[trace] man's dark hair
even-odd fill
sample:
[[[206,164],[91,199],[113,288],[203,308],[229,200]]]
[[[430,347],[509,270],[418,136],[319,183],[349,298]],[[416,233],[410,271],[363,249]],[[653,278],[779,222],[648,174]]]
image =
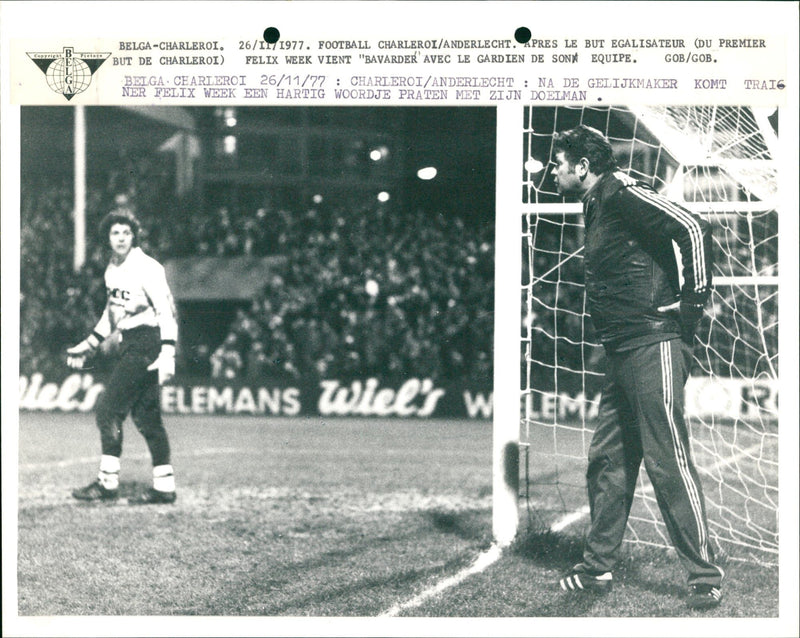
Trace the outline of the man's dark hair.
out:
[[[574,167],[583,157],[589,161],[589,167],[592,173],[600,175],[615,169],[616,165],[611,144],[601,132],[593,128],[584,125],[580,125],[572,129],[554,134],[553,149],[554,154],[563,151],[565,159]]]
[[[117,208],[108,213],[103,219],[100,224],[100,236],[104,241],[108,241],[108,239],[111,227],[116,224],[123,224],[129,226],[134,237],[132,245],[136,246],[141,228],[140,224],[138,220],[131,210],[124,208]]]

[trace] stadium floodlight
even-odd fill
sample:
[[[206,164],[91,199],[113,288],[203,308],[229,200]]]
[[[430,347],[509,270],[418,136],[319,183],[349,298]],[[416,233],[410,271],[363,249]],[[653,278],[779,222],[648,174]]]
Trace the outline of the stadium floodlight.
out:
[[[384,145],[380,145],[380,146],[373,148],[370,152],[369,156],[372,161],[377,162],[388,157],[389,152],[388,148]]]
[[[694,361],[686,389],[686,408],[693,452],[704,487],[709,527],[718,551],[735,560],[778,563],[778,210],[777,135],[762,111],[740,106],[576,107],[524,107],[522,134],[526,156],[551,161],[553,133],[584,124],[599,129],[610,139],[620,169],[671,197],[711,222],[714,257],[713,292],[695,339]],[[602,379],[603,353],[586,310],[583,289],[583,223],[580,204],[564,202],[547,172],[529,170],[523,177],[522,234],[523,263],[521,356],[523,365],[520,442],[528,510],[553,531],[586,519],[584,471]],[[625,540],[634,544],[667,547],[671,545],[646,473],[642,470]]]
[[[418,170],[417,174],[418,178],[424,181],[428,181],[433,179],[437,176],[438,172],[436,168],[432,166],[427,166],[429,167],[424,167]]]
[[[226,135],[223,140],[223,149],[226,154],[230,155],[235,154],[237,146],[237,141],[236,136],[232,135]]]
[[[226,108],[224,111],[224,117],[225,123],[227,127],[235,127],[237,123],[236,112],[235,108]]]

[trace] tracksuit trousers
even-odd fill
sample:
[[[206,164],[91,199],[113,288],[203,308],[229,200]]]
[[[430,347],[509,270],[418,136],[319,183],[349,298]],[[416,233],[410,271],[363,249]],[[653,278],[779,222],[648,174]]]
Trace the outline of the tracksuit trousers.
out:
[[[691,454],[688,430],[684,417],[684,390],[692,352],[679,338],[608,354],[608,366],[597,421],[588,456],[587,483],[591,515],[591,523],[584,550],[583,565],[591,571],[604,572],[613,570],[618,557],[632,503],[640,466],[643,461],[670,538],[687,572],[689,585],[704,584],[720,586],[724,571],[715,565],[708,530],[702,487]]]

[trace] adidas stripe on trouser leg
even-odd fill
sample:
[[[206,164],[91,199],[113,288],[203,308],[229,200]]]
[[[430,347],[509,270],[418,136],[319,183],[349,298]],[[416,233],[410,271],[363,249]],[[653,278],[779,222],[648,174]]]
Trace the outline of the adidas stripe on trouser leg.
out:
[[[720,585],[723,573],[715,564],[708,533],[702,489],[690,452],[688,430],[683,417],[684,386],[688,372],[689,352],[679,338],[609,354],[606,384],[601,401],[596,430],[590,447],[587,480],[592,516],[583,562],[588,568],[605,571],[613,569],[624,534],[640,463],[643,457],[669,535],[689,575],[688,584]]]

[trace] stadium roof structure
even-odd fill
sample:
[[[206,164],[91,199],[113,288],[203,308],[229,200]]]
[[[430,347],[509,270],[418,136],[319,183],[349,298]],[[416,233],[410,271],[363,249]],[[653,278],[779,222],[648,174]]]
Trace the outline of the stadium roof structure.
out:
[[[86,142],[87,170],[89,175],[105,172],[109,166],[117,165],[121,156],[153,152],[180,130],[193,130],[195,126],[195,116],[191,111],[178,107],[86,107]],[[74,157],[74,137],[73,122],[75,108],[43,106],[29,106],[21,108],[23,138],[21,159],[23,175],[43,175],[49,177],[72,174]]]

